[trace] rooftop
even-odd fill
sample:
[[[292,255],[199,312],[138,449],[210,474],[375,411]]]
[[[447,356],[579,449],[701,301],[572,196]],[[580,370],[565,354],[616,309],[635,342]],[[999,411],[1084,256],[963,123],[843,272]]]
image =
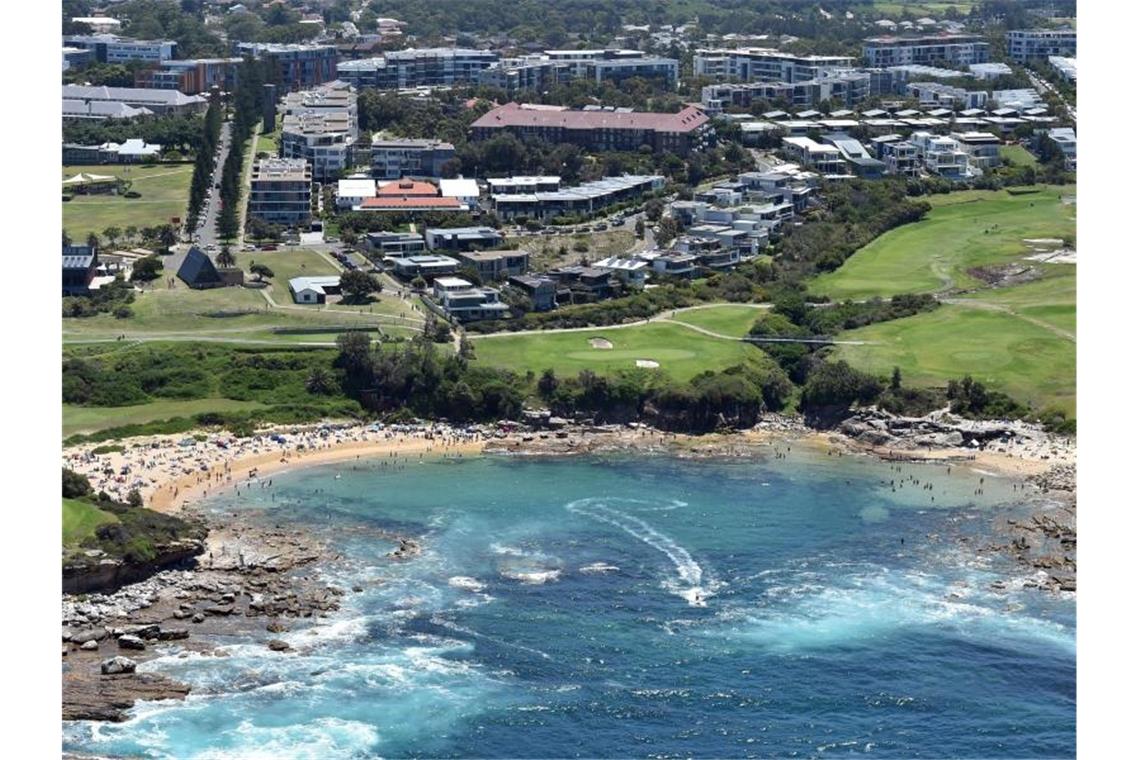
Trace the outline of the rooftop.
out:
[[[560,127],[568,129],[611,129],[644,130],[685,133],[693,131],[708,122],[708,115],[692,105],[675,114],[650,112],[578,111],[555,106],[537,106],[512,102],[489,111],[472,124],[472,128],[517,127]]]

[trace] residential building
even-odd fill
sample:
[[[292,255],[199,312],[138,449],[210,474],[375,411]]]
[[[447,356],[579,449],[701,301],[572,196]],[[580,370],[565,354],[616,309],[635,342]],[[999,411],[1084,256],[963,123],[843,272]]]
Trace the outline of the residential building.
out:
[[[692,105],[675,114],[608,110],[573,110],[558,106],[523,104],[513,102],[490,110],[471,125],[472,140],[488,139],[504,132],[510,132],[520,137],[534,137],[553,143],[573,143],[590,150],[638,150],[643,144],[656,151],[666,151],[681,154],[704,147],[706,136],[710,128],[708,116]]]
[[[561,184],[561,178],[556,175],[551,176],[516,176],[501,178],[489,178],[485,181],[492,195],[520,194],[532,194],[540,192],[546,192],[557,191]]]
[[[479,249],[495,248],[504,244],[505,238],[502,232],[491,227],[481,226],[472,227],[438,228],[429,228],[425,230],[425,239],[429,250],[469,251]]]
[[[440,196],[454,198],[469,208],[474,209],[477,205],[481,194],[476,180],[459,177],[450,179],[439,179]]]
[[[371,148],[371,163],[373,177],[380,179],[397,179],[403,177],[440,177],[445,163],[455,157],[455,147],[450,143],[432,139],[386,138],[378,135],[373,138]]]
[[[240,56],[251,56],[258,59],[271,61],[277,66],[279,75],[279,86],[286,90],[299,90],[311,88],[335,80],[337,76],[337,54],[336,47],[332,45],[284,44],[272,43],[237,42],[234,46],[234,52]]]
[[[289,226],[307,224],[311,216],[312,194],[312,171],[307,161],[299,159],[269,158],[258,161],[252,169],[248,213],[267,222]]]
[[[884,162],[872,156],[860,142],[846,133],[835,133],[821,136],[824,143],[832,145],[839,150],[842,157],[849,165],[850,173],[856,176],[867,178],[877,178],[881,176],[886,168]]]
[[[1075,82],[1077,77],[1077,66],[1076,57],[1051,56],[1048,59],[1049,65],[1068,81]]]
[[[701,273],[698,259],[695,255],[682,253],[678,251],[644,253],[639,256],[649,262],[654,274],[672,278],[693,279]]]
[[[1077,38],[1076,31],[1072,29],[1052,30],[1037,29],[1039,30],[1011,30],[1006,33],[1007,50],[1009,57],[1017,63],[1026,64],[1035,60],[1044,60],[1052,56],[1076,57]]]
[[[876,152],[885,165],[885,170],[887,174],[912,177],[918,176],[920,172],[920,163],[917,156],[917,147],[912,143],[903,139],[898,135],[888,135],[871,139],[876,146]]]
[[[80,68],[88,65],[94,61],[94,56],[92,51],[84,48],[70,47],[65,45],[62,49],[62,68],[64,72],[72,68]]]
[[[814,106],[825,100],[851,107],[871,95],[871,74],[860,71],[841,70],[818,78],[791,83],[776,82],[729,83],[709,85],[702,88],[701,98],[702,106],[710,113],[720,113],[731,107],[747,109],[756,101],[786,101],[796,108]]]
[[[493,194],[491,198],[491,208],[500,219],[507,220],[523,217],[544,220],[556,217],[577,215],[590,216],[614,204],[640,197],[664,188],[665,178],[660,175],[623,175],[618,177],[610,177],[569,188],[531,193],[515,193]]]
[[[546,276],[523,275],[508,277],[508,284],[521,291],[530,298],[532,311],[549,311],[555,307],[557,287],[556,281]]]
[[[547,274],[559,283],[560,298],[564,298],[574,303],[597,301],[609,297],[613,293],[612,276],[611,271],[597,267],[565,266],[550,271]]]
[[[916,147],[916,157],[927,172],[951,179],[965,179],[977,173],[970,171],[968,154],[962,150],[957,141],[949,137],[935,135],[924,131],[918,131],[911,135],[910,140]]]
[[[463,266],[473,268],[483,281],[500,280],[510,276],[517,276],[525,274],[528,270],[530,253],[524,250],[502,250],[500,251],[466,251],[455,254]]]
[[[1061,150],[1065,157],[1065,163],[1067,171],[1075,171],[1077,167],[1077,140],[1075,132],[1072,128],[1054,128],[1047,131],[1047,138],[1055,143]]]
[[[556,51],[552,50],[545,53],[501,60],[482,70],[479,76],[480,84],[502,88],[510,92],[530,91],[543,92],[577,79],[587,79],[600,83],[604,81],[620,82],[631,77],[660,78],[671,86],[677,82],[679,64],[676,59],[648,56],[641,51],[617,50],[584,50]]]
[[[452,318],[461,322],[502,318],[509,315],[509,307],[500,301],[498,291],[488,287],[476,287],[466,280],[456,277],[439,277],[433,283],[433,293],[445,312]]]
[[[788,219],[794,213],[802,213],[807,207],[809,200],[816,191],[813,187],[785,171],[772,171],[768,172],[750,172],[742,173],[737,177],[750,191],[760,193],[767,197],[776,197],[791,208],[791,213],[787,214]]]
[[[917,98],[921,106],[943,106],[954,109],[983,108],[990,96],[984,91],[972,91],[936,82],[916,82],[906,85],[906,94],[910,97]]]
[[[89,292],[99,264],[97,247],[83,245],[64,245],[62,249],[62,291],[64,296],[75,295],[85,295]]]
[[[846,164],[839,150],[833,146],[820,144],[808,137],[784,137],[782,141],[782,150],[786,157],[790,160],[826,175],[846,174]]]
[[[314,180],[325,181],[336,178],[353,167],[352,147],[358,137],[356,91],[343,83],[333,83],[309,91],[291,93],[284,98],[282,105],[283,117],[279,144],[282,158],[303,158],[310,162]]]
[[[176,42],[169,40],[139,40],[120,37],[114,34],[95,34],[93,35],[72,35],[63,37],[63,43],[65,47],[86,49],[91,51],[95,62],[112,64],[138,61],[160,63],[176,58],[177,46]]]
[[[161,146],[156,144],[147,144],[143,139],[133,138],[120,143],[109,142],[94,146],[88,146],[73,144],[63,144],[62,165],[125,164],[158,161],[161,155]]]
[[[855,64],[853,58],[845,56],[800,55],[767,48],[738,48],[734,49],[698,49],[693,56],[694,75],[721,80],[732,80],[742,82],[784,82],[789,83],[820,79],[839,70],[852,69]]]
[[[1001,165],[1001,159],[999,149],[1002,143],[998,137],[989,132],[951,132],[950,137],[958,143],[960,149],[967,154],[969,163],[979,169],[993,168]]]
[[[459,267],[459,261],[447,255],[430,254],[423,254],[392,256],[385,257],[384,261],[392,266],[393,272],[397,275],[406,279],[411,279],[420,276],[431,279],[455,273]]]
[[[289,279],[289,287],[295,303],[302,304],[323,304],[327,302],[327,296],[340,295],[341,291],[339,274],[334,276],[297,277]]]
[[[999,62],[972,64],[968,66],[971,75],[977,79],[984,80],[995,79],[1002,76],[1012,75],[1012,70],[1007,64]]]
[[[365,235],[365,244],[367,249],[383,257],[393,256],[398,258],[416,255],[426,251],[426,242],[420,234],[405,232],[370,232]]]
[[[90,16],[86,17],[72,17],[71,22],[77,24],[83,24],[98,33],[107,33],[119,31],[122,26],[122,22],[118,19],[105,16]]]
[[[242,58],[213,58],[174,60],[167,61],[158,66],[137,71],[135,75],[135,86],[141,88],[176,90],[189,94],[199,94],[208,93],[215,87],[224,92],[232,92],[236,87],[239,68]]]
[[[481,72],[499,60],[499,54],[489,51],[455,48],[412,48],[404,50],[387,52],[381,57],[342,61],[336,67],[336,77],[359,88],[400,89],[424,86],[437,86],[469,83],[478,84]]]
[[[80,103],[86,105],[100,103],[120,104],[136,109],[144,109],[151,114],[172,115],[194,114],[204,112],[208,106],[207,98],[196,95],[186,95],[181,92],[138,88],[76,85],[63,85],[62,96],[65,103]],[[65,107],[65,118],[69,115]]]
[[[864,62],[869,66],[879,68],[909,64],[929,64],[940,63],[952,66],[966,66],[977,63],[983,63],[989,60],[989,45],[981,36],[966,34],[940,34],[905,37],[897,36],[884,36],[865,39],[863,47]]]
[[[614,277],[632,289],[642,289],[646,282],[650,269],[648,262],[638,258],[630,258],[613,256],[592,263],[592,267],[610,272]]]

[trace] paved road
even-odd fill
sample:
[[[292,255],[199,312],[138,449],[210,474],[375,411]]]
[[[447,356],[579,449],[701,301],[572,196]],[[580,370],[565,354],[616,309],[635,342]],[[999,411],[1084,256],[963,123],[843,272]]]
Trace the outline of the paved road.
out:
[[[216,186],[220,181],[223,167],[231,145],[231,122],[225,121],[221,128],[219,152],[215,161],[214,172],[210,179],[209,194],[199,217],[199,226],[193,237],[197,238],[195,242],[200,247],[205,248],[212,245],[220,246],[217,230],[217,221],[221,206],[220,190]],[[217,252],[210,251],[211,255]]]

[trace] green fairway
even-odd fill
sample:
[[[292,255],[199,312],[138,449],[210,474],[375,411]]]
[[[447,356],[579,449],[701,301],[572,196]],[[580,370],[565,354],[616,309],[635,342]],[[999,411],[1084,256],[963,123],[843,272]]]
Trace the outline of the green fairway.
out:
[[[1039,409],[1055,405],[1073,417],[1075,410],[1075,343],[1057,335],[1046,328],[1002,312],[956,305],[945,305],[935,311],[841,333],[839,339],[873,341],[875,345],[837,346],[833,357],[847,361],[857,368],[886,376],[898,365],[907,385],[940,385],[951,379],[968,375]]]
[[[1006,191],[967,191],[926,198],[934,207],[923,220],[889,231],[858,251],[836,271],[818,277],[809,284],[809,291],[839,300],[972,288],[980,283],[966,272],[971,267],[1012,261],[1024,257],[1029,251],[1023,240],[1027,238],[1075,238],[1075,205],[1061,199],[1074,195],[1075,187],[1038,186],[1039,192],[1013,195]]]
[[[1028,318],[1040,320],[1075,336],[1076,328],[1076,266],[1071,264],[1049,264],[1042,266],[1046,274],[1042,279],[1013,287],[982,290],[968,295],[963,300],[996,305]]]
[[[666,314],[670,319],[699,327],[719,334],[740,337],[747,335],[752,326],[766,311],[755,305],[743,304],[719,304],[714,306],[690,309],[677,311],[673,317]]]
[[[95,529],[100,525],[119,521],[115,515],[105,512],[86,502],[73,499],[63,498],[62,503],[62,541],[65,546],[80,543],[83,539],[94,535]]]
[[[64,229],[74,240],[82,241],[92,232],[102,235],[104,229],[114,226],[122,229],[128,226],[149,227],[171,222],[172,218],[184,218],[193,168],[192,164],[160,164],[151,166],[132,165],[128,166],[109,165],[103,166],[64,166],[61,171],[64,178],[80,173],[118,176],[131,182],[130,190],[140,193],[141,197],[132,199],[117,195],[75,195],[72,200],[62,204]]]
[[[575,332],[514,335],[472,336],[477,365],[500,367],[521,372],[532,371],[537,374],[550,367],[558,374],[575,374],[586,368],[600,374],[613,374],[621,370],[635,369],[637,360],[657,361],[662,372],[675,379],[685,381],[706,370],[716,371],[748,361],[767,361],[766,356],[757,348],[746,343],[719,339],[703,335],[682,326],[658,322],[628,327]],[[592,348],[591,341],[595,337],[611,342],[612,348]]]
[[[144,423],[178,417],[186,417],[205,412],[223,412],[246,411],[264,407],[261,403],[220,398],[206,398],[189,400],[161,400],[132,406],[118,407],[86,407],[63,404],[63,433],[65,438],[77,433],[88,433],[119,426]]]
[[[1001,158],[1010,160],[1014,166],[1036,166],[1038,163],[1036,157],[1021,145],[1003,145],[999,147],[999,153]]]

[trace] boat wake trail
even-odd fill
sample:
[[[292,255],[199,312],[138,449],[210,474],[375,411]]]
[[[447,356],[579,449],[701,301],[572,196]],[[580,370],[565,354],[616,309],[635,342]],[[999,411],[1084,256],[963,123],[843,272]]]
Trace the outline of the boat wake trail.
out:
[[[707,597],[713,595],[718,584],[709,584],[703,588],[704,571],[686,549],[671,538],[657,530],[640,518],[626,513],[610,505],[614,502],[642,503],[635,500],[604,498],[584,498],[566,504],[566,510],[616,527],[667,556],[673,564],[677,574],[677,581],[670,581],[665,584],[669,590],[685,599],[693,606],[705,606]]]

